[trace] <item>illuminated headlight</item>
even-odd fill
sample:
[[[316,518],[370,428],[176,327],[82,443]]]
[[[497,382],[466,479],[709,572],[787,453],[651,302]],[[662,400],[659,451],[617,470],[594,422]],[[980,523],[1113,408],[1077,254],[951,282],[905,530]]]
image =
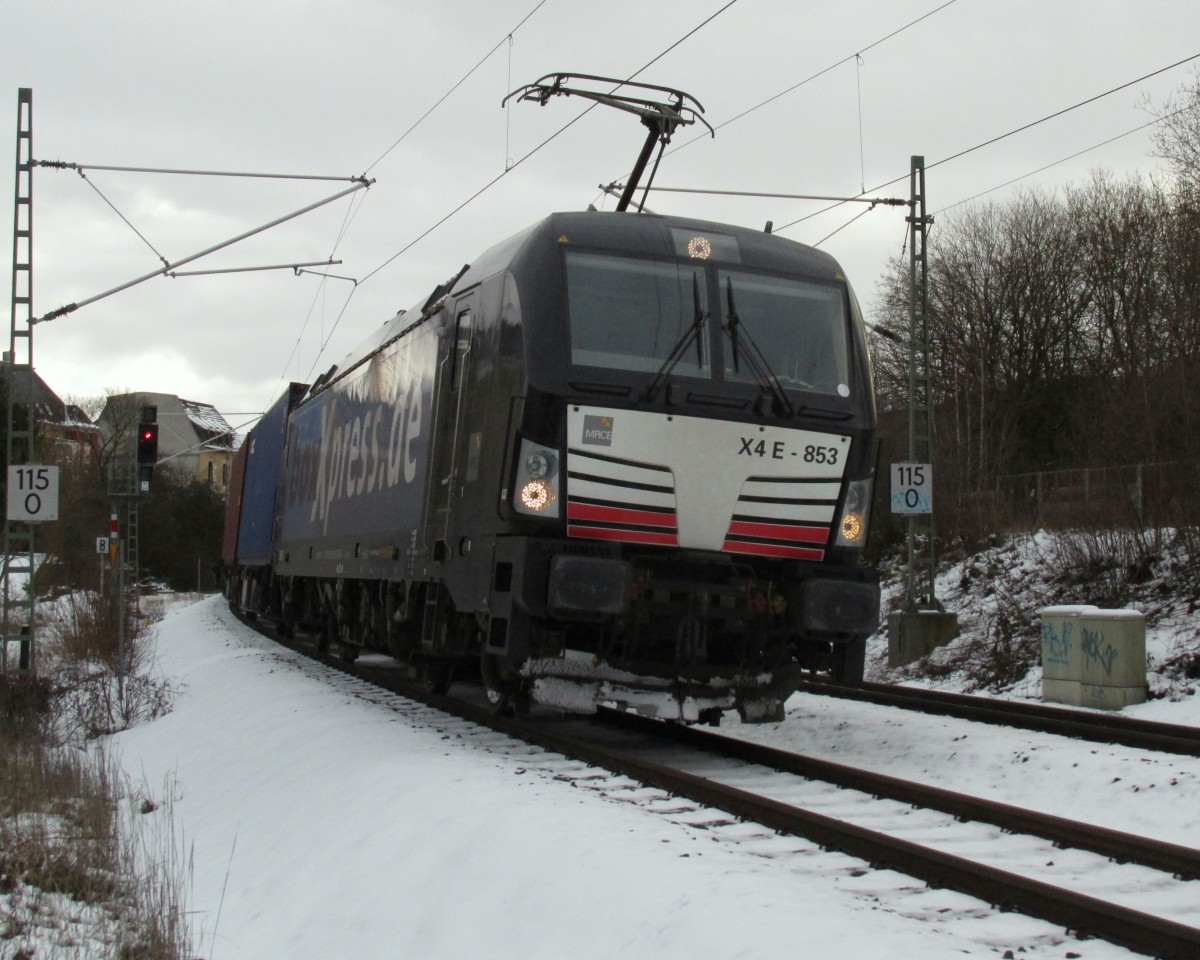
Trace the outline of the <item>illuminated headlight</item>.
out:
[[[838,523],[836,545],[842,547],[862,547],[865,543],[867,531],[872,489],[872,479],[849,481],[844,506]]]
[[[865,521],[861,514],[855,513],[845,513],[842,518],[840,532],[840,540],[853,544],[860,542],[865,532]]]
[[[531,512],[541,512],[550,506],[555,500],[554,491],[548,484],[539,479],[533,479],[526,483],[521,489],[519,494],[521,505]]]
[[[559,453],[555,450],[522,438],[517,463],[512,505],[519,514],[557,519],[560,514],[558,503],[559,497]]]

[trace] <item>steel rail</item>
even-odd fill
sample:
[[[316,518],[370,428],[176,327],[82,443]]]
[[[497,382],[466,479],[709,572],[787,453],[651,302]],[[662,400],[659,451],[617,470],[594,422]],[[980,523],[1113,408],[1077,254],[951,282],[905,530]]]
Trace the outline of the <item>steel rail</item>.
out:
[[[1170,873],[1182,879],[1200,879],[1200,850],[1060,817],[771,747],[700,728],[670,724],[602,707],[597,716],[605,723],[667,739],[714,754],[867,793],[871,795],[945,813],[953,817],[992,824],[1004,830],[1038,836],[1061,846],[1090,851],[1120,862],[1134,863]]]
[[[1200,728],[1108,715],[1081,710],[866,682],[846,684],[807,678],[798,688],[801,692],[900,707],[930,714],[952,716],[960,718],[1161,752],[1200,757]]]
[[[875,868],[891,868],[937,887],[949,888],[978,898],[1000,909],[1010,909],[1063,926],[1081,937],[1096,936],[1139,953],[1170,960],[1191,960],[1200,955],[1200,929],[1015,874],[774,800],[611,749],[559,735],[533,722],[501,718],[495,729],[709,806],[861,859]]]
[[[934,886],[963,892],[1001,909],[1009,909],[1054,923],[1081,937],[1097,937],[1145,955],[1171,960],[1190,960],[1200,955],[1200,929],[966,859],[765,797],[586,740],[534,720],[496,715],[494,710],[435,693],[415,682],[397,680],[384,669],[367,665],[357,667],[280,637],[267,626],[234,613],[250,627],[311,659],[452,715],[557,753],[617,773],[701,804],[864,860],[874,868],[893,869]]]

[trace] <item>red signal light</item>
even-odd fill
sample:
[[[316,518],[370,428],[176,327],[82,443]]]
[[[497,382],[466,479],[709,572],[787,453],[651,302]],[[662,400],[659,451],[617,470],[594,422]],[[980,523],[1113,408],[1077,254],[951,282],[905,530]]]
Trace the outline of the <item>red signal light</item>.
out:
[[[137,451],[137,464],[142,465],[154,465],[158,459],[157,454],[159,427],[157,423],[140,424]]]

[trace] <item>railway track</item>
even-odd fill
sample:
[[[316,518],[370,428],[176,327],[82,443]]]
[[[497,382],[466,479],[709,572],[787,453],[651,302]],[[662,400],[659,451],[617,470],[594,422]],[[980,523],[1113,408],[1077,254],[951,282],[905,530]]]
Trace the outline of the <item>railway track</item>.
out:
[[[1190,756],[1200,756],[1200,729],[1074,709],[873,683],[841,684],[809,678],[799,688],[801,692],[897,707],[937,715],[942,715],[1094,741]]]
[[[601,711],[596,721],[497,716],[489,706],[431,692],[429,688],[398,677],[396,669],[371,664],[349,665],[290,641],[281,641],[311,657],[382,688],[474,723],[738,818],[860,858],[876,868],[890,868],[934,886],[956,890],[994,905],[1048,921],[1083,937],[1098,937],[1145,955],[1182,960],[1200,956],[1200,928],[1159,913],[1160,904],[1182,916],[1194,915],[1200,892],[1200,851],[1089,825],[773,749],[698,728],[681,727],[610,710]],[[1084,892],[1104,887],[1112,896]]]

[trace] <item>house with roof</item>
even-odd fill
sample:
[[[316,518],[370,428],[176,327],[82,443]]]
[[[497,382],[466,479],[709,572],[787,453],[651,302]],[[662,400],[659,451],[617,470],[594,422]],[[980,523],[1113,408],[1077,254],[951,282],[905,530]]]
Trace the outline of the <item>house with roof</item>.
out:
[[[100,444],[100,429],[78,405],[63,401],[34,370],[32,386],[32,411],[35,427],[36,455],[38,462],[62,465],[90,463],[98,460]],[[12,369],[12,364],[6,360],[0,363],[0,417],[6,416],[4,412]],[[0,430],[0,456],[5,455],[2,431],[6,428],[6,423]]]
[[[136,426],[147,412],[152,412],[159,426],[158,461],[159,466],[173,465],[188,478],[210,485],[223,496],[227,493],[234,456],[241,439],[213,405],[163,393],[137,392],[110,396],[98,419],[107,446],[119,451],[119,455],[132,458]]]

